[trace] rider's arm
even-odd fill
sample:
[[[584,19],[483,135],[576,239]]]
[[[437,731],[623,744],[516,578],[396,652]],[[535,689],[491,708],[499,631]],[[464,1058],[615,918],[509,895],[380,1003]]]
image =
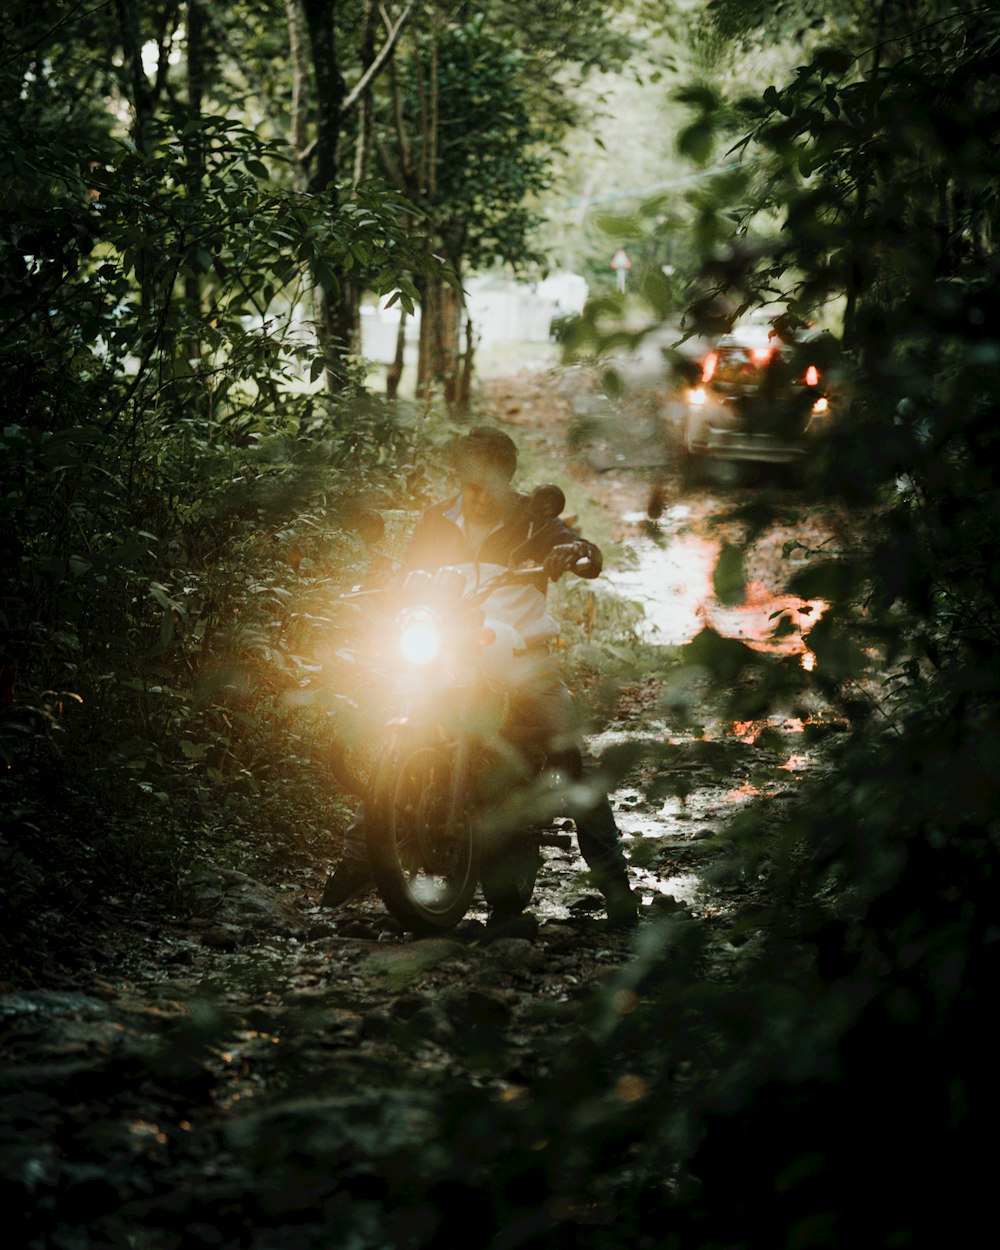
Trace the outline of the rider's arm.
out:
[[[601,573],[603,566],[603,557],[599,547],[584,539],[573,529],[559,518],[545,527],[544,534],[539,534],[539,549],[531,555],[549,568],[551,580],[555,580],[565,572],[571,571],[584,578],[593,579]]]

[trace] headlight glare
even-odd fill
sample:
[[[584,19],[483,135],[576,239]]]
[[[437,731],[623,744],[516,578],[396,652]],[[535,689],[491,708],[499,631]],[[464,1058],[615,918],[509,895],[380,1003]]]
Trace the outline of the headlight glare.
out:
[[[425,665],[434,661],[442,651],[442,640],[438,624],[431,612],[422,608],[414,608],[408,610],[401,615],[399,622],[399,653],[406,662],[416,665]]]

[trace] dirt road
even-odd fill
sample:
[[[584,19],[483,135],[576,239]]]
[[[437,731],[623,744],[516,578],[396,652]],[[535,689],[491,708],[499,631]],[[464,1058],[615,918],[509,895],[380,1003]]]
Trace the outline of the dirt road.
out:
[[[575,1043],[579,1006],[601,992],[629,996],[629,962],[663,916],[684,916],[704,927],[709,953],[700,974],[723,978],[737,947],[729,941],[735,920],[755,898],[753,881],[713,882],[704,876],[716,853],[713,837],[741,805],[790,792],[816,762],[821,736],[804,734],[804,719],[828,715],[819,705],[764,723],[725,723],[706,715],[698,733],[672,725],[659,700],[664,674],[653,667],[618,688],[616,705],[591,744],[594,752],[637,739],[678,748],[681,762],[665,787],[655,752],[628,771],[611,795],[643,904],[639,934],[608,932],[576,849],[548,851],[531,912],[495,941],[479,908],[448,938],[407,939],[373,895],[331,915],[316,906],[327,865],[312,858],[266,882],[235,872],[200,870],[189,876],[177,915],[154,917],[120,932],[104,963],[70,988],[0,996],[7,1064],[0,1091],[6,1129],[0,1154],[24,1220],[22,1244],[38,1245],[58,1231],[65,1246],[318,1245],[291,1235],[321,1200],[307,1188],[284,1192],[281,1177],[317,1137],[342,1161],[336,1183],[346,1193],[415,1139],[428,1101],[465,1086],[515,1099]],[[838,519],[780,483],[780,515],[751,549],[744,602],[723,607],[715,595],[713,571],[722,546],[743,536],[745,522],[733,514],[762,488],[760,481],[710,482],[691,491],[680,479],[656,386],[611,404],[587,372],[572,371],[511,379],[484,392],[485,409],[550,461],[566,464],[576,489],[603,511],[620,550],[607,578],[614,592],[645,604],[642,643],[667,648],[688,642],[704,625],[763,649],[782,648],[810,663],[801,632],[772,639],[773,617],[785,611],[798,625],[823,608],[781,598],[789,543],[813,551],[837,541]],[[683,752],[695,742],[712,743],[733,765],[722,772]],[[742,748],[761,740],[759,759],[748,761]],[[317,1182],[321,1199],[333,1180]]]

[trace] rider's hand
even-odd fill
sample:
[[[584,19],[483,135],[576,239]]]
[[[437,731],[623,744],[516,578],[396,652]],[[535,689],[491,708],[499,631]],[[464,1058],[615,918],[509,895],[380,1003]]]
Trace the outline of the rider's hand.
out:
[[[575,543],[561,544],[553,548],[544,561],[544,567],[548,578],[552,581],[556,581],[566,572],[572,568],[578,560],[590,558],[590,546],[582,541]]]

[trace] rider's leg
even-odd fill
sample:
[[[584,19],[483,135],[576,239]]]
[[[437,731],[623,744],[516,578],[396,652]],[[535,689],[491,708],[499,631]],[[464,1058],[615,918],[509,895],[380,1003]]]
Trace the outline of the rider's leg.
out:
[[[591,794],[575,804],[570,814],[574,820],[580,851],[605,899],[609,920],[616,926],[633,927],[637,918],[637,900],[630,887],[622,841],[606,791],[595,787]],[[549,744],[547,752],[549,763],[575,782],[582,782],[584,793],[589,789],[580,744],[578,721],[570,692],[554,667],[549,667],[545,680],[538,681],[531,695],[527,712],[544,731]]]
[[[320,901],[321,906],[332,908],[338,907],[368,890],[374,884],[366,851],[365,834],[364,807],[362,803],[345,833],[345,841],[340,860],[326,882]]]
[[[607,794],[601,789],[571,808],[570,813],[574,820],[580,852],[605,900],[609,920],[614,926],[633,927],[637,918],[637,900],[630,887],[622,841]],[[581,752],[576,748],[561,753],[551,761],[572,780],[584,782],[584,791],[588,788]]]

